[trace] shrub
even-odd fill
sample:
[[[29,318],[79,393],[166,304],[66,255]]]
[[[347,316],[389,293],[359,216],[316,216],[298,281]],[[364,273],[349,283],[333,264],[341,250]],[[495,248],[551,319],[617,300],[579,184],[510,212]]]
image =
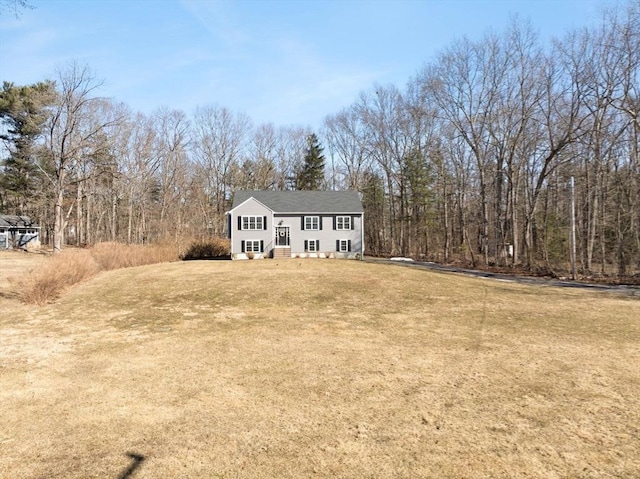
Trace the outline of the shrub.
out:
[[[193,241],[186,252],[182,255],[182,259],[186,260],[213,259],[227,256],[230,252],[230,241],[222,238],[211,238],[211,239],[199,241]]]
[[[179,259],[176,246],[166,245],[129,245],[120,243],[108,242],[104,243],[99,243],[90,250],[98,263],[101,270],[108,270],[152,264],[175,261]]]
[[[23,302],[33,304],[43,304],[55,300],[68,288],[90,278],[99,272],[116,269],[178,260],[177,247],[169,245],[129,245],[118,243],[100,243],[90,249],[66,249],[58,255],[52,257],[39,268],[29,273],[26,277],[15,281],[19,296]]]
[[[44,304],[55,299],[68,288],[95,275],[99,270],[99,266],[88,250],[67,250],[62,253],[53,257],[41,267],[31,272],[25,277],[17,281],[18,293],[23,302],[33,304]]]

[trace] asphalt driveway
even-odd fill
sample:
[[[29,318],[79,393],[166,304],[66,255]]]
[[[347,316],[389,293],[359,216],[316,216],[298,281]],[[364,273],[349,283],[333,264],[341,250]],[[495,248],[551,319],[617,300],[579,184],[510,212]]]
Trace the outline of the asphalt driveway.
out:
[[[385,263],[399,266],[422,269],[466,275],[498,281],[523,283],[522,284],[542,285],[556,287],[575,288],[614,293],[640,298],[640,286],[628,285],[610,285],[558,279],[539,277],[508,274],[469,269],[429,262],[415,261],[404,258],[396,260],[389,259],[369,258],[365,258],[365,261],[375,263]]]

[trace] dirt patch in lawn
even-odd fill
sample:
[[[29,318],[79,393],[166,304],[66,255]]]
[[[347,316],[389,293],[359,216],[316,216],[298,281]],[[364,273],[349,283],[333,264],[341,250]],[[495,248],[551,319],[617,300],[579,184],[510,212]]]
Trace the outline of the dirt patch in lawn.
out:
[[[0,477],[116,478],[128,471],[136,478],[216,477],[470,477],[637,477],[640,470],[640,301],[606,294],[484,281],[479,279],[352,261],[324,260],[259,261],[171,263],[109,272],[73,289],[55,304],[37,308],[22,306],[7,295],[0,300],[13,313],[0,318]]]

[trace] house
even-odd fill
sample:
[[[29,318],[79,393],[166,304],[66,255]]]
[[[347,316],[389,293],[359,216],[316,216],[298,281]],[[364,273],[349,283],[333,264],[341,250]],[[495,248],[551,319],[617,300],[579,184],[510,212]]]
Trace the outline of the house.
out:
[[[364,253],[363,229],[364,213],[359,194],[354,191],[246,191],[235,191],[231,210],[227,212],[228,218],[228,231],[231,242],[231,254],[233,259],[261,258],[324,257],[361,259]]]
[[[40,227],[34,225],[29,216],[0,215],[0,250],[13,249],[28,249],[40,247]]]

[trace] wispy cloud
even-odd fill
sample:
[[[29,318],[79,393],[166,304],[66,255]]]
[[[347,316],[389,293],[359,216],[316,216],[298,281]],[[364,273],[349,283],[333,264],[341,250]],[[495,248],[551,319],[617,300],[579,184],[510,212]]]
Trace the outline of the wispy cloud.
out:
[[[6,16],[0,19],[0,79],[25,84],[53,77],[57,67],[73,60],[88,64],[105,83],[101,93],[128,104],[134,109],[149,113],[162,105],[191,112],[197,105],[216,103],[247,114],[257,122],[319,126],[323,118],[355,101],[359,93],[377,83],[394,83],[399,85],[408,80],[436,48],[464,33],[471,36],[491,25],[500,28],[507,13],[502,2],[480,0],[463,3],[468,21],[460,16],[461,2],[369,1],[286,1],[176,0],[153,3],[118,0],[117,6],[103,0],[79,3],[71,1],[43,2],[17,20]],[[581,22],[581,2],[593,4],[599,0],[563,0],[554,8],[567,14],[551,17],[542,13],[543,24],[532,22],[547,29],[562,31],[561,24]],[[533,16],[538,10],[539,2],[513,2],[513,11]]]
[[[233,48],[248,44],[251,40],[251,34],[243,27],[239,25],[233,17],[233,3],[224,1],[206,2],[195,0],[180,0],[180,3],[187,12],[191,15],[215,38],[222,42],[226,48]]]

